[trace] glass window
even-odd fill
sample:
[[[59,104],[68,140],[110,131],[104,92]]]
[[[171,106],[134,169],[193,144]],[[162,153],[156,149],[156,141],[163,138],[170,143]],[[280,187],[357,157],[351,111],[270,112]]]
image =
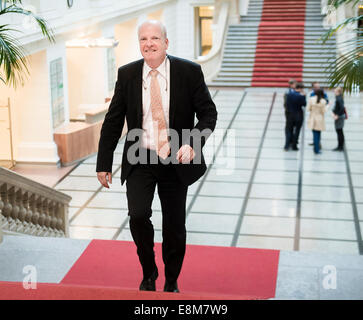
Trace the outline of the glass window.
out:
[[[114,89],[116,79],[116,75],[115,73],[116,69],[115,52],[113,47],[111,48],[107,48],[107,57],[108,77],[108,89],[109,91],[113,91]]]
[[[57,59],[50,62],[50,70],[51,92],[51,102],[52,110],[53,128],[55,128],[62,124],[65,121],[64,108],[63,80],[62,63],[62,57]]]

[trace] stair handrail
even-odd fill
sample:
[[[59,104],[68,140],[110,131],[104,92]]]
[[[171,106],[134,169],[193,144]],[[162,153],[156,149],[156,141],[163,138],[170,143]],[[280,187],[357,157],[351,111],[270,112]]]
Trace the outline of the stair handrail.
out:
[[[213,43],[212,47],[210,51],[207,55],[199,57],[193,61],[201,65],[203,72],[205,76],[206,82],[210,82],[217,74],[219,70],[222,61],[223,45],[224,40],[227,33],[230,4],[229,2],[222,2],[221,5],[217,21],[217,24],[213,25]]]
[[[72,198],[68,195],[37,182],[25,177],[10,170],[0,167],[0,231],[0,243],[2,239],[2,234],[25,234],[34,236],[51,237],[69,237],[69,228],[68,213],[69,203]]]

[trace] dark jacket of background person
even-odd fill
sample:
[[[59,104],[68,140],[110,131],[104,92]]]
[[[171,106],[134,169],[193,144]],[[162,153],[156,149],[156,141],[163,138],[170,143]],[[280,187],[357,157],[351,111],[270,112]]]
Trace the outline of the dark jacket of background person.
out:
[[[344,126],[345,115],[344,106],[344,101],[342,95],[337,95],[339,96],[336,96],[335,104],[332,111],[332,112],[339,117],[337,118],[339,119],[335,120],[335,129],[342,129]]]
[[[286,111],[289,113],[299,114],[303,115],[303,111],[302,107],[306,106],[306,100],[305,96],[298,92],[294,90],[290,90],[286,97]]]

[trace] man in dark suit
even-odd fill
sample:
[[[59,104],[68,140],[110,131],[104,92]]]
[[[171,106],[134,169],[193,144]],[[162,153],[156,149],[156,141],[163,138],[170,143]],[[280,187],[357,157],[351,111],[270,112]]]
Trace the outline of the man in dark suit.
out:
[[[186,241],[186,231],[185,227],[187,190],[189,185],[198,180],[206,172],[206,164],[201,150],[206,140],[215,128],[217,116],[217,111],[204,80],[201,67],[193,62],[167,55],[168,41],[165,27],[159,21],[151,20],[143,23],[138,30],[140,50],[144,59],[133,62],[119,68],[115,91],[103,124],[100,137],[96,171],[100,183],[107,188],[112,181],[112,171],[113,153],[120,137],[126,118],[128,129],[122,159],[121,183],[126,182],[128,205],[130,220],[130,230],[136,246],[143,273],[140,290],[155,291],[155,281],[158,276],[158,270],[155,263],[154,246],[154,230],[150,219],[152,212],[151,208],[156,185],[161,204],[163,234],[162,253],[165,266],[165,279],[164,292],[179,292],[177,280],[180,273],[185,253]],[[198,121],[194,123],[195,115]]]
[[[287,118],[285,130],[286,140],[284,150],[288,151],[291,144],[293,150],[297,151],[298,149],[297,145],[300,131],[303,121],[303,107],[306,106],[306,100],[303,89],[303,84],[299,82],[296,84],[296,88],[292,90],[287,94],[286,101]]]

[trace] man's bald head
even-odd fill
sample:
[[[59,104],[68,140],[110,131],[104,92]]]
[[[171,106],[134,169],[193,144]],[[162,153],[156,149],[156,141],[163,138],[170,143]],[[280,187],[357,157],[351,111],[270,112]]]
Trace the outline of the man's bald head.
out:
[[[166,29],[164,25],[159,21],[155,20],[149,20],[144,22],[139,26],[138,31],[138,35],[139,41],[140,51],[145,61],[152,69],[156,69],[165,59],[166,55],[166,51],[168,48],[168,40],[166,36]]]
[[[140,39],[140,30],[145,27],[151,26],[155,26],[160,28],[161,33],[165,40],[167,37],[167,31],[165,25],[161,22],[157,20],[147,20],[139,25],[138,30],[138,36]]]

